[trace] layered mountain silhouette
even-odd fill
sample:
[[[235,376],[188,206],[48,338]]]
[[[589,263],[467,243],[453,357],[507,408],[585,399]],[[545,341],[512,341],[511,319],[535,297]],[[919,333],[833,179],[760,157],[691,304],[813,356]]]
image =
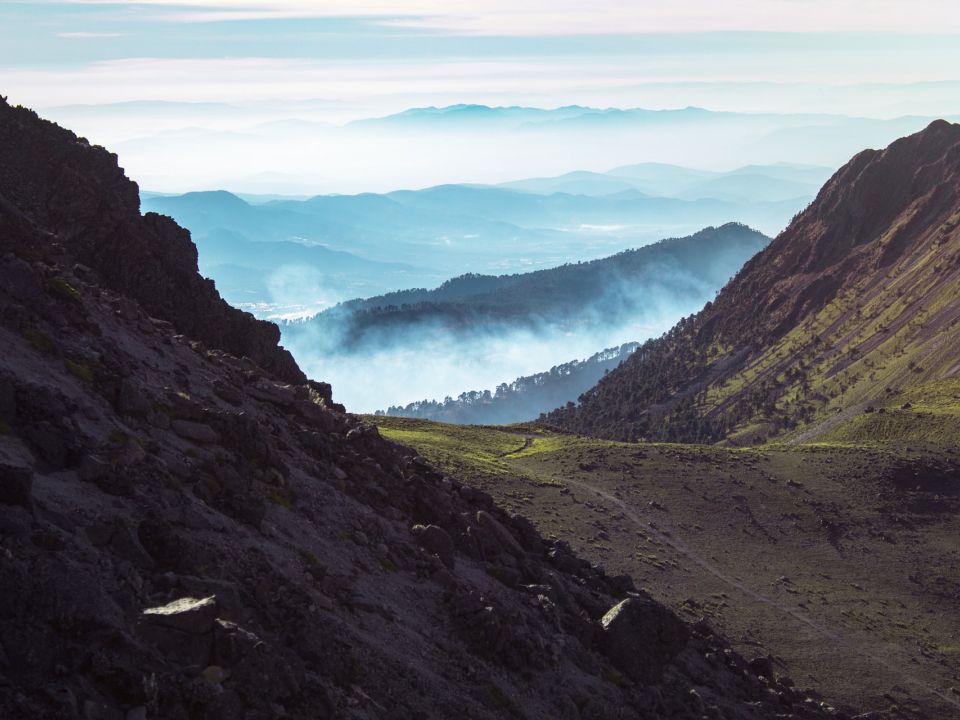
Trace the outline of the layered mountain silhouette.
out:
[[[739,176],[706,175],[717,183],[701,192],[687,187],[683,198],[639,191],[637,186],[652,189],[657,180],[613,180],[624,187],[608,195],[576,194],[585,187],[543,193],[488,186],[450,185],[380,194],[332,195],[252,203],[225,191],[195,192],[177,196],[145,195],[142,206],[147,210],[171,216],[191,231],[199,249],[201,271],[216,281],[232,302],[276,302],[264,283],[288,270],[295,245],[300,245],[297,262],[322,278],[326,304],[410,287],[433,286],[454,275],[465,272],[488,274],[554,266],[573,261],[592,259],[658,240],[668,234],[681,235],[736,220],[773,234],[813,197],[813,185],[807,184],[769,200],[755,201]],[[233,268],[247,268],[259,275],[260,282],[244,280]],[[759,185],[767,188],[780,181],[763,173]]]
[[[415,289],[345,302],[305,322],[285,324],[285,331],[292,339],[308,331],[324,338],[335,338],[340,351],[394,342],[412,344],[432,333],[453,337],[497,329],[508,331],[518,329],[541,330],[551,328],[572,331],[585,326],[613,326],[629,318],[660,316],[663,306],[682,307],[697,303],[723,285],[745,261],[768,243],[770,238],[741,224],[731,223],[718,228],[707,228],[689,237],[668,239],[606,258],[527,273],[499,276],[471,274],[448,280],[435,290]]]
[[[167,218],[138,215],[137,191],[108,152],[0,99],[0,453],[0,716],[7,718],[437,718],[560,717],[724,718],[845,717],[776,673],[765,657],[748,664],[703,622],[690,626],[631,583],[577,558],[562,541],[542,539],[528,522],[498,509],[489,496],[435,470],[408,448],[390,442],[333,403],[329,386],[305,380],[292,359],[276,346],[277,328],[230,309],[198,271],[190,236]]]
[[[582,396],[577,407],[557,409],[545,420],[569,430],[618,439],[650,438],[745,442],[780,435],[804,426],[806,440],[826,432],[839,439],[868,423],[895,435],[918,419],[899,417],[902,392],[953,378],[960,368],[955,355],[960,341],[960,125],[938,120],[921,132],[895,142],[886,149],[862,151],[834,175],[806,210],[762,252],[750,261],[705,309],[638,349],[629,360]]]
[[[634,342],[603,350],[583,360],[575,360],[555,366],[546,371],[518,378],[509,383],[502,383],[493,390],[477,390],[463,392],[455,398],[447,397],[440,401],[427,399],[402,406],[392,406],[375,414],[398,417],[427,419],[445,423],[494,425],[518,423],[531,420],[542,413],[571,401],[596,384],[601,377],[624,361],[640,344]]]
[[[635,191],[653,196],[694,200],[710,198],[728,201],[742,201],[746,200],[772,202],[812,198],[832,172],[827,168],[783,163],[761,166],[747,166],[727,172],[714,172],[658,163],[642,163],[615,168],[605,173],[578,171],[552,177],[534,178],[504,183],[501,187],[542,194],[559,192],[599,196]]]

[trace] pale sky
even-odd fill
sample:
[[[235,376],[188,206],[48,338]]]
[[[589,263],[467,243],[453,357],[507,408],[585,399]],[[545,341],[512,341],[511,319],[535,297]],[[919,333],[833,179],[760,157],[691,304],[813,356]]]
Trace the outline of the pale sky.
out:
[[[575,102],[611,106],[677,107],[700,104],[715,109],[794,111],[801,108],[850,112],[890,117],[917,105],[917,113],[955,113],[951,93],[932,97],[929,84],[960,81],[960,10],[955,0],[691,0],[671,2],[640,0],[286,0],[277,3],[252,0],[28,0],[0,0],[0,92],[17,102],[43,108],[82,103],[112,103],[138,100],[243,102],[322,100],[331,102],[330,120],[416,105],[460,102],[513,103],[553,106]]]
[[[127,170],[147,188],[168,191],[226,186],[253,192],[342,192],[415,186],[443,182],[487,182],[650,160],[711,167],[750,161],[807,161],[807,148],[825,148],[811,163],[839,163],[869,139],[857,135],[831,144],[816,131],[769,138],[746,135],[671,140],[590,136],[540,145],[531,141],[416,145],[385,131],[382,137],[339,135],[327,129],[361,118],[386,115],[415,107],[466,104],[668,109],[694,106],[722,112],[844,115],[880,119],[921,116],[897,129],[919,127],[933,117],[960,117],[960,11],[957,0],[293,0],[0,0],[0,93],[119,153]],[[892,129],[871,135],[868,142],[887,143]],[[764,122],[765,132],[774,133],[776,122]]]

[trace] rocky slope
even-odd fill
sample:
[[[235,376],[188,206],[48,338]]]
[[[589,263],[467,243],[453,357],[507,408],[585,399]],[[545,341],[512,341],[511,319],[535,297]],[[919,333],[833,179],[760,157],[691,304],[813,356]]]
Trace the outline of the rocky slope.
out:
[[[333,405],[328,385],[300,380],[296,364],[269,342],[273,330],[229,309],[197,274],[188,236],[162,217],[136,218],[133,190],[109,155],[22,110],[4,106],[0,112],[0,247],[0,589],[0,718],[168,718],[760,718],[844,716],[777,676],[765,657],[747,663],[703,623],[687,625],[623,577],[612,577],[574,555],[564,543],[541,538],[527,521],[501,511],[488,496],[434,470],[409,449],[392,443]]]
[[[807,423],[815,429],[827,416],[882,408],[899,391],[951,377],[958,369],[954,354],[960,340],[960,126],[940,120],[918,134],[897,141],[884,151],[867,150],[857,155],[828,182],[815,201],[774,242],[750,261],[707,308],[639,349],[632,358],[582,397],[579,407],[551,412],[547,421],[568,429],[619,439],[649,438],[750,441],[778,435]]]
[[[211,282],[197,274],[197,251],[188,233],[170,219],[153,213],[141,216],[138,185],[125,177],[116,156],[53,124],[41,121],[31,110],[10,106],[0,97],[0,204],[8,221],[52,237],[73,259],[95,270],[102,285],[139,302],[152,316],[172,322],[181,332],[239,356],[246,355],[278,377],[295,383],[306,380],[290,354],[277,347],[280,334],[275,326],[229,307],[220,297]],[[0,251],[7,252],[17,246],[10,236],[0,239]]]

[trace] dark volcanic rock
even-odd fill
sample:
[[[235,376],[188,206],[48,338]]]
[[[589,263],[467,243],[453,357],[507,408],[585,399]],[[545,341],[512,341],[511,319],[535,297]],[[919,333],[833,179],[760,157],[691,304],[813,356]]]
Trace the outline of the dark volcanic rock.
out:
[[[125,177],[116,155],[38,117],[32,112],[0,101],[0,215],[3,225],[16,229],[0,240],[0,251],[24,252],[27,247],[43,248],[42,240],[35,238],[17,243],[9,236],[40,233],[51,236],[78,261],[97,272],[104,285],[136,301],[151,315],[169,321],[183,333],[238,356],[246,355],[284,381],[303,382],[305,378],[290,355],[277,346],[280,336],[278,327],[230,307],[220,297],[211,281],[200,276],[197,270],[197,252],[187,232],[169,218],[151,213],[141,217],[138,185]]]
[[[31,468],[3,463],[0,466],[0,504],[29,506],[32,489],[33,473]]]

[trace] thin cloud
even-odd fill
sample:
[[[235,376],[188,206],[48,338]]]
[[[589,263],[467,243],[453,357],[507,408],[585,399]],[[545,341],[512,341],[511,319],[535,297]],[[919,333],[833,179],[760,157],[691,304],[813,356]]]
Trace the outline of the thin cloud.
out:
[[[126,36],[126,33],[112,32],[99,32],[78,31],[74,32],[59,32],[55,34],[60,38],[73,39],[87,39],[110,38],[117,38]]]
[[[213,22],[305,18],[368,18],[374,23],[395,27],[439,30],[455,34],[532,36],[677,32],[747,31],[762,32],[892,32],[947,33],[960,31],[960,19],[955,0],[915,0],[908,4],[898,0],[729,0],[720,4],[713,0],[689,0],[667,4],[659,0],[598,0],[586,7],[582,0],[342,0],[283,0],[269,3],[262,0],[128,0],[72,0],[79,4],[150,5],[164,9],[155,19],[179,22]]]

